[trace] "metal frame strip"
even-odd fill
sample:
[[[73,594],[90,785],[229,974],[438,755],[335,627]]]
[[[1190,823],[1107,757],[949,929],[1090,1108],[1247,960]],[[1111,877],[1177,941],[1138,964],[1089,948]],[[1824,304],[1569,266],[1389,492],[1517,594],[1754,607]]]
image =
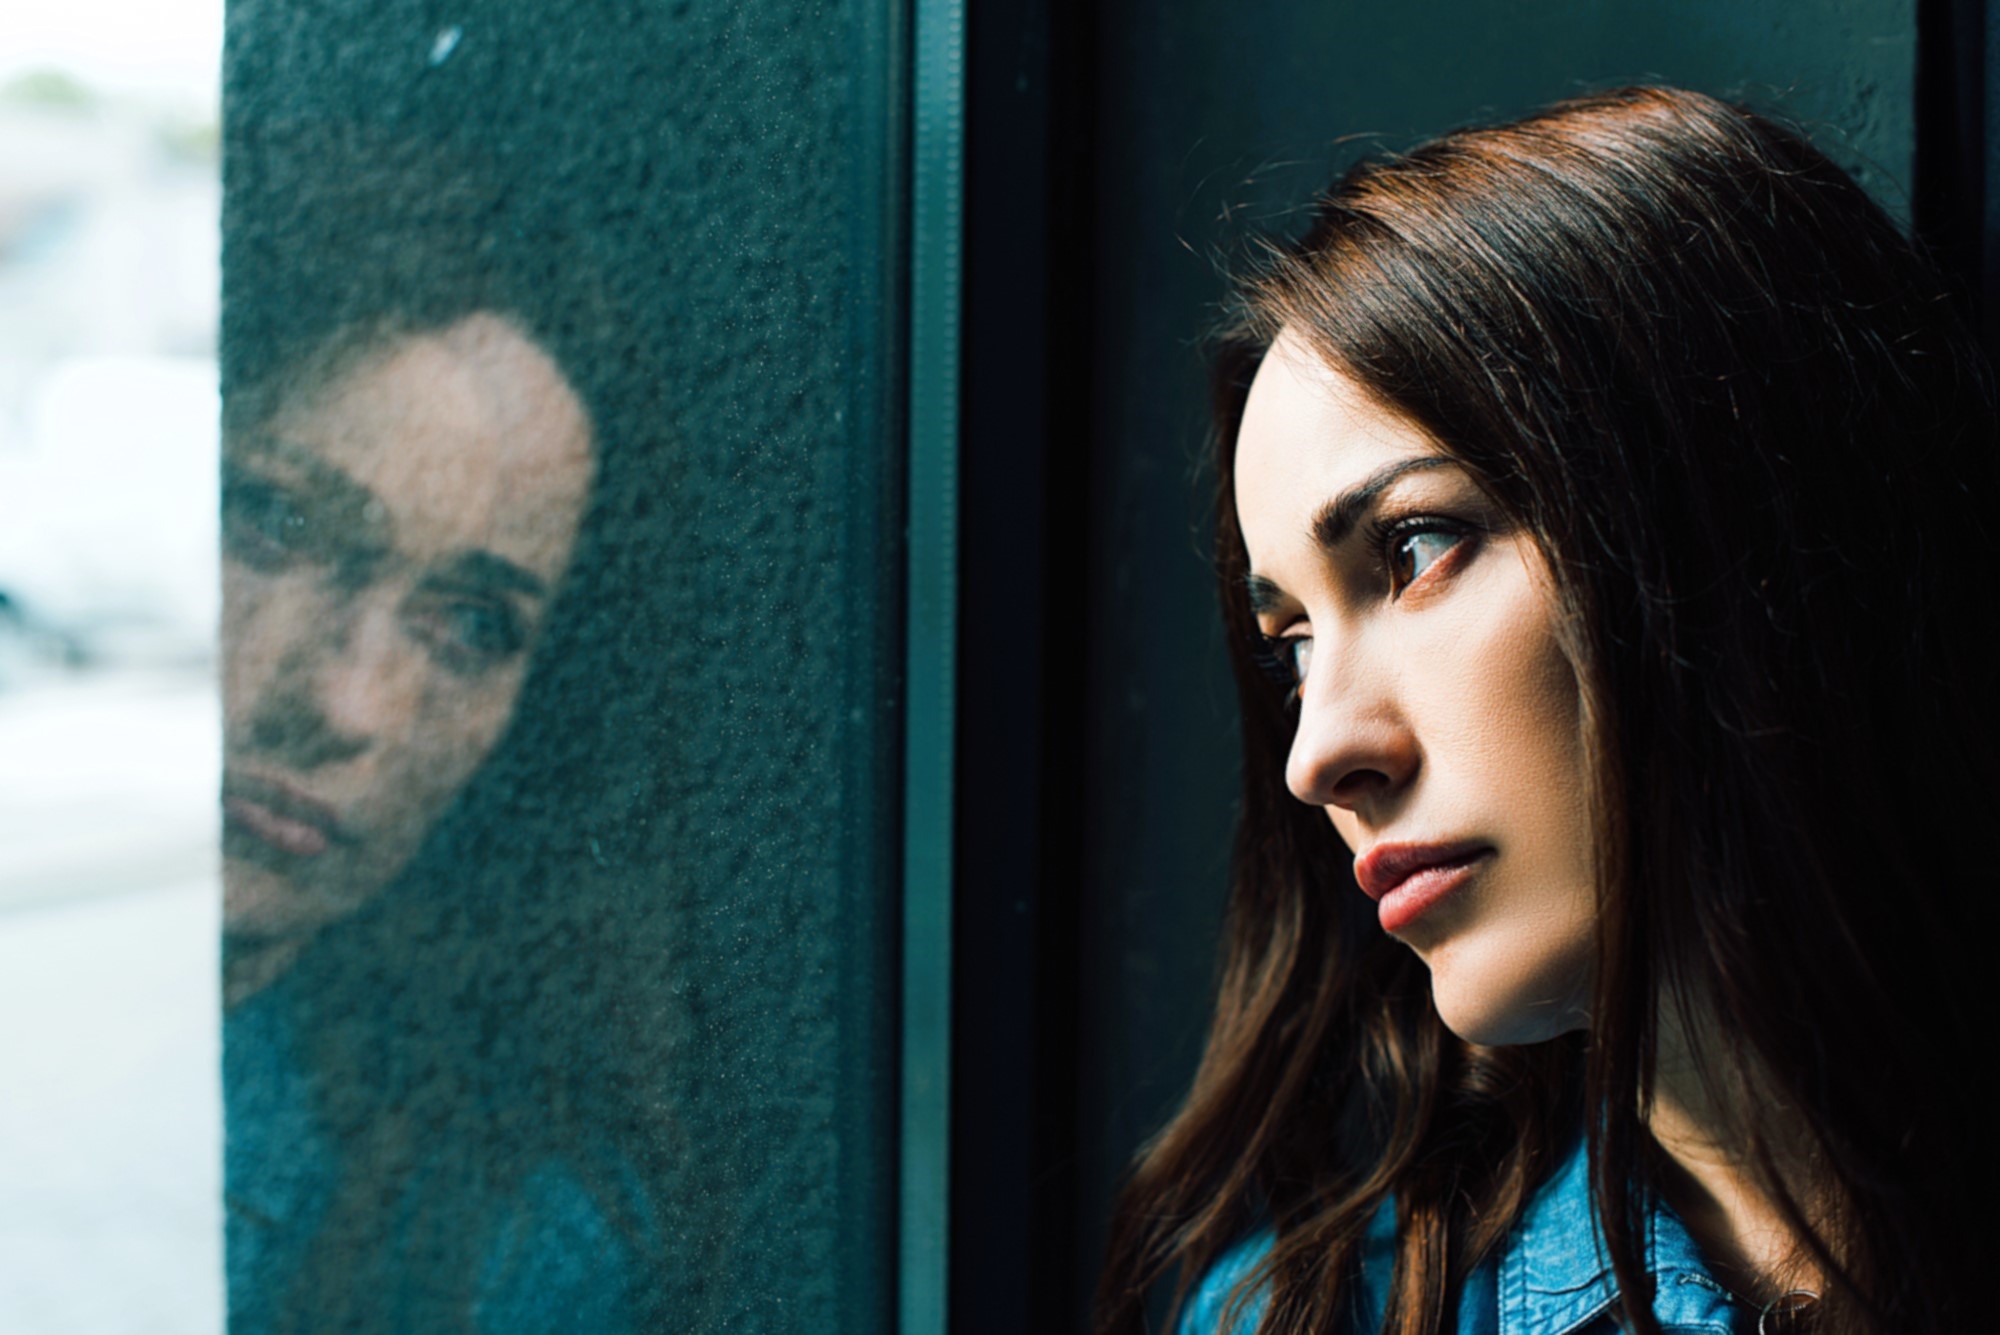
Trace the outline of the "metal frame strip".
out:
[[[911,183],[906,654],[898,1323],[899,1335],[944,1335],[947,1326],[954,723],[957,604],[959,355],[964,189],[965,0],[915,0]]]

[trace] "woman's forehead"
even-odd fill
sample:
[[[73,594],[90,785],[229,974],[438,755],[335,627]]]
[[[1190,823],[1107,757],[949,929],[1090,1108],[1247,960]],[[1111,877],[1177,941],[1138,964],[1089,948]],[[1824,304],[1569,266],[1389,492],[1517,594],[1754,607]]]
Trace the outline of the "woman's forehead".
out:
[[[586,411],[553,362],[530,340],[496,317],[475,316],[442,332],[406,338],[359,362],[299,410],[281,413],[273,427],[292,450],[308,452],[373,496],[398,532],[398,545],[432,550],[489,549],[549,578],[565,564],[593,474],[592,429]]]
[[[1356,381],[1327,364],[1289,327],[1273,342],[1252,383],[1239,428],[1234,464],[1237,501],[1247,525],[1252,510],[1260,514],[1315,508],[1328,497],[1357,484],[1386,464],[1445,453],[1413,421],[1385,407]]]

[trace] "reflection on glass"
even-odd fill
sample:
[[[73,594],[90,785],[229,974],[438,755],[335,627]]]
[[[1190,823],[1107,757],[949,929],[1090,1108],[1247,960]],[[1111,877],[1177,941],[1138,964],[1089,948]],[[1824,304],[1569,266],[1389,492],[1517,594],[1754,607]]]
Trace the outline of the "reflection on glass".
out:
[[[900,160],[897,21],[881,7],[486,5],[443,11],[334,0],[232,9],[224,138],[222,335],[227,873],[224,1040],[229,1307],[234,1332],[879,1331],[893,1290],[896,854],[900,552]]]
[[[226,439],[223,471],[226,932],[230,941],[226,997],[235,1005],[279,976],[316,933],[365,904],[405,867],[435,820],[491,751],[512,715],[534,643],[573,549],[592,476],[592,432],[585,409],[555,363],[508,317],[482,310],[426,332],[379,329],[337,341],[296,377],[269,417]]]
[[[549,756],[534,745],[485,800],[466,797],[520,713],[524,686],[576,553],[596,471],[595,427],[581,393],[522,317],[475,301],[458,310],[353,322],[229,397],[223,451],[224,950],[229,1288],[232,1331],[438,1330],[651,1329],[657,1318],[659,1229],[619,1085],[593,1057],[587,1018],[610,985],[587,951],[550,952],[589,911],[548,883],[494,887],[510,868],[487,847],[495,812],[521,812]]]

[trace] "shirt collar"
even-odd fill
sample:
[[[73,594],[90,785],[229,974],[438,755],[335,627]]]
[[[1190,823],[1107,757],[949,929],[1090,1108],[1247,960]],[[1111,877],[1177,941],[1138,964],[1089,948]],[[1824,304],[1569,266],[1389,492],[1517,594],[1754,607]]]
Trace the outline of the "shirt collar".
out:
[[[1592,1324],[1612,1307],[1619,1293],[1589,1188],[1588,1155],[1580,1137],[1563,1163],[1531,1200],[1503,1253],[1498,1278],[1501,1335],[1570,1335]],[[1736,1309],[1723,1288],[1711,1277],[1683,1223],[1663,1201],[1653,1200],[1646,1208],[1645,1266],[1655,1279],[1654,1313],[1664,1330],[1729,1333]]]

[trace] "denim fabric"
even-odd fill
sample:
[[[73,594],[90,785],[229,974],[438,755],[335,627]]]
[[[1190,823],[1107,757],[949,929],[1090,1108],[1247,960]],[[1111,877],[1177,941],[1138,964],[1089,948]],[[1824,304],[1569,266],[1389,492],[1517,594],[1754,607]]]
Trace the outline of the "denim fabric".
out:
[[[1589,1194],[1586,1156],[1580,1143],[1531,1201],[1509,1239],[1472,1274],[1461,1293],[1456,1329],[1459,1335],[1612,1335],[1620,1329],[1610,1314],[1618,1293]],[[1655,1279],[1654,1314],[1669,1335],[1725,1335],[1755,1328],[1755,1314],[1737,1305],[1710,1275],[1683,1224],[1662,1202],[1648,1216],[1646,1266]],[[1265,1308],[1262,1295],[1252,1294],[1241,1308],[1241,1321],[1230,1327],[1221,1325],[1231,1293],[1267,1255],[1274,1237],[1268,1229],[1247,1238],[1222,1256],[1199,1283],[1179,1322],[1179,1335],[1250,1335]],[[1361,1273],[1349,1335],[1380,1330],[1394,1256],[1394,1210],[1386,1203],[1371,1221],[1363,1246]]]
[[[470,1289],[470,1310],[440,1311],[440,1294],[455,1291],[415,1262],[401,1262],[402,1242],[385,1245],[371,1301],[372,1329],[402,1332],[461,1330],[477,1335],[542,1335],[555,1330],[625,1335],[642,1329],[643,1256],[658,1252],[657,1224],[647,1207],[636,1169],[608,1143],[577,1147],[535,1165],[508,1197],[470,1208],[460,1223],[474,1235],[478,1270]],[[226,1142],[225,1154],[226,1280],[230,1335],[262,1335],[300,1327],[288,1311],[294,1280],[340,1182],[340,1147],[321,1127],[313,1106],[313,1084],[300,1051],[283,982],[246,1001],[225,1018]],[[640,1237],[629,1237],[614,1224],[610,1205],[585,1186],[586,1177],[616,1193],[625,1216],[637,1221]],[[430,1183],[421,1172],[397,1188],[405,1215]]]

